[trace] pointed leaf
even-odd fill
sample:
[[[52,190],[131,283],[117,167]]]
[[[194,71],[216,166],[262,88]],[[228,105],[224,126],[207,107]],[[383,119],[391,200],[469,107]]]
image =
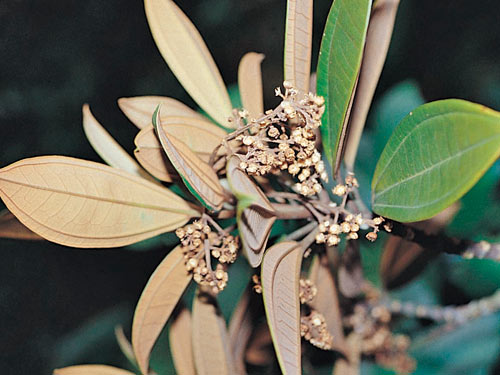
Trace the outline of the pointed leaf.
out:
[[[195,298],[193,304],[193,313],[192,320],[193,328],[192,339],[196,370],[198,375],[232,375],[235,373],[227,331],[224,319],[218,310],[215,300],[208,296],[199,293]]]
[[[331,164],[335,174],[338,168],[341,154],[338,150],[341,145],[341,136],[347,123],[348,114],[359,73],[372,1],[368,0],[335,0],[330,10],[321,44],[317,70],[318,77],[317,82],[317,93],[325,98],[325,112],[323,116],[321,129],[323,145],[327,157]]]
[[[0,214],[0,238],[5,238],[27,240],[43,240],[43,238],[33,232],[21,223],[11,212],[7,210],[3,210]]]
[[[226,119],[231,116],[232,106],[226,88],[215,63],[207,47],[198,31],[188,18],[172,0],[145,0],[145,6],[147,19],[158,48],[171,70],[192,98],[216,121],[225,126],[231,126]]]
[[[374,3],[371,15],[366,38],[366,44],[363,56],[358,86],[356,90],[356,94],[349,125],[349,135],[347,141],[344,160],[348,169],[352,171],[354,168],[354,164],[359,143],[377,84],[379,80],[389,47],[399,2],[399,0],[378,0]]]
[[[199,216],[198,212],[189,204],[169,190],[127,173],[101,164],[73,158],[58,156],[47,156],[21,160],[0,170],[0,195],[9,210],[25,225],[34,232],[51,241],[68,246],[87,248],[122,246],[136,242],[173,230],[187,222],[190,218]]]
[[[208,163],[213,151],[227,134],[224,130],[204,119],[203,120],[183,117],[162,116],[161,121],[162,127],[165,132],[186,145],[204,162]],[[176,171],[168,159],[155,132],[153,125],[149,125],[141,130],[138,134],[135,139],[136,150],[134,152],[136,157],[144,168],[157,178],[163,181],[170,182],[178,176]],[[220,154],[224,151],[221,147]]]
[[[266,312],[267,320],[271,333],[277,357],[283,374],[301,374],[300,319],[300,310],[299,289],[300,269],[303,255],[303,251],[297,242],[281,242],[268,249],[263,259],[261,277],[264,303]]]
[[[160,264],[151,276],[141,295],[135,311],[132,328],[132,343],[137,361],[142,372],[146,375],[148,368],[149,357],[153,346],[181,296],[191,280],[192,276],[186,269],[182,248],[177,245]]]
[[[117,341],[119,347],[121,351],[131,364],[136,368],[138,368],[138,366],[133,349],[131,342],[127,338],[124,331],[122,326],[120,325],[115,327],[115,337]]]
[[[191,335],[192,329],[191,315],[188,309],[184,308],[175,318],[170,327],[169,334],[169,342],[176,371],[178,375],[196,375],[193,356]]]
[[[118,98],[118,105],[122,111],[134,125],[141,129],[151,124],[152,116],[157,106],[161,104],[163,116],[185,117],[203,120],[207,120],[204,116],[174,98],[158,96],[138,96],[140,97]]]
[[[54,370],[52,375],[136,375],[131,372],[114,367],[105,365],[79,365],[77,366],[72,366],[64,368]]]
[[[82,108],[83,116],[83,127],[86,135],[89,142],[100,157],[109,165],[115,168],[121,169],[135,175],[149,180],[156,183],[156,180],[142,168],[137,163],[111,136],[96,119],[91,112],[89,107],[86,103]]]
[[[274,209],[263,192],[259,188],[244,171],[239,168],[239,158],[234,156],[229,159],[226,170],[227,175],[231,190],[238,200],[237,221],[240,236],[242,243],[243,250],[251,266],[256,267],[260,265],[269,236],[276,217]]]
[[[426,104],[419,107],[402,120],[391,136],[378,162],[372,182],[373,199],[373,210],[378,214],[398,221],[407,222],[423,220],[435,215],[463,196],[478,180],[500,155],[500,113],[480,105],[457,99],[449,99]]]
[[[163,128],[160,117],[158,107],[153,116],[153,122],[161,144],[170,161],[177,171],[192,194],[205,206],[211,210],[216,210],[220,209],[225,200],[226,196],[224,189],[220,183],[216,173],[211,166],[203,161],[185,144],[169,134]]]
[[[306,94],[309,92],[311,61],[312,39],[313,11],[313,0],[288,0],[287,5],[285,40],[284,71],[284,78],[293,84],[301,93]]]
[[[262,82],[261,63],[264,58],[263,54],[251,52],[244,55],[240,62],[238,72],[238,83],[241,99],[243,106],[249,113],[249,118],[255,119],[264,113],[263,94]]]

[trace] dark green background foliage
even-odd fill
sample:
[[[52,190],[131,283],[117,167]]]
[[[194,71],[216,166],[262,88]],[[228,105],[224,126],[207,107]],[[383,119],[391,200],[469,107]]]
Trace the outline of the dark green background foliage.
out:
[[[165,65],[150,36],[141,1],[96,0],[36,1],[0,1],[0,167],[22,158],[46,154],[59,154],[99,160],[85,139],[81,124],[81,104],[88,102],[99,120],[127,150],[132,151],[136,129],[121,114],[116,104],[117,97],[153,94],[173,96],[189,104],[193,104]],[[50,374],[50,368],[85,362],[124,365],[112,333],[115,323],[129,327],[134,306],[147,279],[167,251],[161,248],[146,252],[120,249],[99,251],[70,249],[44,242],[37,243],[2,240],[0,270],[0,373],[5,374]],[[375,100],[376,106],[370,117],[370,136],[362,142],[359,176],[368,189],[376,160],[395,123],[422,101],[421,96],[427,101],[458,96],[500,110],[500,30],[498,0],[464,1],[402,0],[389,56]],[[267,106],[275,104],[272,89],[282,81],[282,55],[285,3],[277,0],[232,1],[228,0],[185,0],[177,2],[199,28],[215,58],[227,85],[236,81],[238,61],[245,52],[256,51],[267,55],[263,67]],[[485,373],[499,352],[498,315],[480,320],[449,337],[433,343],[417,342],[413,353],[426,362],[418,370],[423,373],[456,373]],[[467,262],[444,256],[414,283],[400,293],[400,298],[439,303],[462,303],[492,293],[500,284],[500,266],[487,262]],[[449,230],[452,234],[500,238],[498,177],[500,168],[497,163],[463,201],[463,208]],[[316,54],[330,1],[317,0],[315,7],[314,46]],[[423,322],[409,322],[401,331],[417,327]],[[454,350],[466,341],[471,344],[459,354]]]

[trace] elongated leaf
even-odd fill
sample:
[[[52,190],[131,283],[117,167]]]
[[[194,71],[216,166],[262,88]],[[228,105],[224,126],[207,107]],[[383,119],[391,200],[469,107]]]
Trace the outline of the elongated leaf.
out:
[[[142,372],[146,375],[148,368],[149,357],[154,344],[177,303],[193,276],[186,271],[182,249],[179,245],[167,255],[151,276],[147,284],[142,293],[136,308],[132,328],[132,343],[137,361]]]
[[[158,48],[171,70],[189,94],[211,117],[222,125],[227,126],[231,125],[226,119],[231,116],[232,106],[226,88],[214,61],[200,34],[188,18],[172,0],[145,0],[145,6],[147,19]]]
[[[122,326],[120,325],[115,327],[115,337],[117,341],[119,347],[123,354],[134,367],[138,369],[138,366],[133,349],[131,342],[127,338],[124,331]]]
[[[418,108],[402,120],[389,140],[377,164],[372,183],[373,199],[373,208],[376,213],[403,222],[417,221],[430,218],[450,205],[468,191],[500,155],[500,114],[483,106],[461,100],[449,99],[426,104]]]
[[[101,164],[73,158],[58,156],[47,156],[21,160],[0,170],[0,195],[9,210],[26,226],[34,232],[51,241],[68,246],[87,248],[123,246],[173,230],[187,222],[192,217],[196,217],[200,214],[189,204],[169,190],[127,173]]]
[[[399,0],[378,0],[374,3],[371,15],[366,38],[366,44],[363,57],[358,85],[349,124],[349,133],[345,150],[344,160],[348,169],[352,171],[354,168],[354,164],[359,143],[377,84],[379,80],[389,47],[399,2]]]
[[[323,146],[328,159],[332,165],[335,174],[338,168],[341,155],[338,151],[341,140],[341,135],[345,130],[348,114],[359,73],[372,1],[368,0],[335,0],[329,13],[320,49],[317,72],[318,76],[317,83],[317,93],[325,98],[325,112],[323,116],[321,129]]]
[[[208,164],[213,150],[220,144],[223,138],[227,133],[219,127],[204,119],[199,119],[183,117],[162,116],[161,121],[162,127],[165,132],[176,139],[182,142],[202,160]],[[136,157],[144,168],[157,178],[163,181],[170,182],[177,177],[177,172],[168,159],[155,132],[153,125],[149,125],[142,129],[135,138],[136,151],[134,152]]]
[[[191,334],[192,330],[191,315],[188,309],[184,308],[176,317],[170,326],[169,337],[170,347],[176,371],[178,375],[196,375],[192,347]]]
[[[43,238],[33,232],[21,223],[11,212],[7,210],[3,210],[0,214],[0,238],[20,239],[25,240],[43,240]]]
[[[300,323],[300,310],[299,289],[300,269],[303,255],[303,251],[297,242],[281,242],[269,248],[264,257],[262,264],[261,278],[264,302],[268,324],[270,329],[275,349],[282,373],[287,375],[294,374],[301,374]]]
[[[265,248],[273,225],[276,219],[276,215],[273,207],[265,195],[244,171],[239,168],[239,161],[238,157],[234,156],[229,159],[226,170],[227,175],[231,190],[238,200],[237,218],[237,222],[243,250],[249,262],[252,267],[258,267],[261,263]]]
[[[114,367],[105,365],[79,365],[77,366],[72,366],[64,368],[54,370],[53,375],[136,375],[131,372]]]
[[[251,312],[250,303],[250,297],[251,289],[247,289],[241,297],[232,315],[229,325],[229,339],[235,365],[235,369],[236,373],[242,375],[246,374],[245,358],[245,354],[248,343],[252,334],[254,324]]]
[[[287,5],[285,40],[284,69],[284,76],[285,80],[290,81],[299,92],[306,94],[309,90],[311,63],[312,37],[313,11],[313,0],[288,0]]]
[[[231,375],[235,374],[234,366],[226,327],[224,319],[218,310],[215,300],[203,294],[198,294],[194,300],[193,305],[193,313],[192,322],[193,326],[192,339],[196,370],[198,375]]]
[[[241,99],[243,106],[249,113],[249,117],[255,119],[264,113],[262,80],[261,67],[261,63],[264,58],[263,54],[251,52],[244,55],[240,62],[238,72],[238,83]]]
[[[152,115],[158,105],[161,105],[163,116],[185,117],[203,120],[207,119],[202,115],[176,99],[168,97],[156,96],[140,96],[136,97],[122,98],[118,99],[118,105],[122,111],[134,125],[141,129],[151,124]]]
[[[83,116],[83,127],[88,140],[94,149],[105,162],[111,166],[128,172],[134,175],[147,179],[156,183],[156,180],[140,166],[111,136],[96,119],[91,112],[89,107],[86,103],[82,108]]]
[[[161,121],[158,107],[153,116],[153,122],[161,144],[170,161],[180,175],[190,192],[205,206],[211,210],[219,210],[227,196],[213,168],[198,157],[187,145],[173,137],[168,133],[164,131]]]

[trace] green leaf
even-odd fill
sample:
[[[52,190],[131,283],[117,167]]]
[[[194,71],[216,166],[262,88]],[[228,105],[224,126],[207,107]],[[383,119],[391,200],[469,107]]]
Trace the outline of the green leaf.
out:
[[[371,0],[335,0],[332,6],[326,24],[323,38],[321,44],[317,70],[318,75],[317,84],[317,93],[325,98],[325,112],[323,116],[321,130],[324,148],[335,174],[338,168],[340,155],[339,148],[343,143],[342,139],[345,133],[349,109],[360,68],[372,2]]]
[[[430,103],[419,107],[402,120],[389,140],[378,162],[372,182],[372,208],[378,214],[398,221],[407,222],[420,221],[431,217],[443,210],[464,195],[477,181],[500,155],[500,113],[480,105],[457,99],[450,99]]]

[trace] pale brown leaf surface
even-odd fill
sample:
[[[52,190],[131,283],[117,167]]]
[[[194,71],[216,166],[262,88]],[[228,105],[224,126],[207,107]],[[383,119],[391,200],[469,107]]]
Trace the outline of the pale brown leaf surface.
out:
[[[159,265],[151,276],[141,295],[135,311],[132,328],[132,344],[139,367],[144,374],[147,374],[149,359],[153,346],[181,296],[191,280],[192,275],[186,271],[183,253],[181,246],[176,246]]]
[[[83,128],[89,142],[97,153],[108,165],[128,172],[132,174],[149,180],[153,182],[157,183],[155,179],[140,166],[116,141],[103,127],[92,114],[88,105],[86,104],[82,107],[83,119]]]
[[[118,104],[123,113],[125,114],[132,123],[140,129],[152,124],[152,117],[155,110],[158,105],[161,105],[163,115],[166,116],[183,117],[194,118],[200,120],[207,120],[204,116],[189,107],[181,102],[173,98],[160,96],[137,96],[139,97],[118,98]]]
[[[229,339],[224,319],[218,310],[213,299],[199,293],[194,300],[193,305],[192,320],[193,330],[192,334],[193,350],[197,375],[235,375],[234,365],[229,344]]]
[[[237,374],[246,374],[245,357],[245,351],[253,330],[253,323],[250,306],[250,289],[247,289],[240,299],[231,317],[229,325],[229,340],[235,365],[235,370]]]
[[[243,56],[240,62],[238,70],[238,85],[243,106],[249,113],[249,119],[256,119],[264,113],[263,95],[261,63],[264,58],[263,54],[253,52],[249,52]]]
[[[0,170],[0,195],[9,210],[26,226],[34,232],[51,241],[68,246],[87,248],[124,246],[173,230],[186,223],[190,218],[199,216],[199,211],[169,190],[148,181],[102,164],[61,156],[46,156],[21,160]]]
[[[165,131],[162,125],[158,109],[155,113],[155,128],[162,146],[170,161],[182,178],[189,190],[206,206],[210,209],[219,210],[226,198],[225,190],[220,183],[217,175],[213,168],[198,157],[188,146]]]
[[[300,275],[300,270],[303,254],[303,250],[297,242],[281,242],[268,249],[263,259],[261,277],[263,296],[267,319],[279,363],[283,374],[301,374],[300,317],[299,283]]]
[[[131,342],[128,340],[121,325],[115,327],[115,336],[120,349],[125,356],[129,361],[132,364],[134,364],[134,366],[138,367],[134,352],[132,346]]]
[[[360,375],[361,352],[362,346],[361,338],[358,334],[353,332],[348,336],[347,340],[347,344],[348,350],[347,359],[339,358],[335,363],[334,369],[332,375]]]
[[[312,264],[309,277],[317,289],[317,293],[310,305],[314,309],[323,315],[329,332],[333,338],[332,348],[343,353],[345,352],[346,347],[344,333],[342,325],[342,317],[339,304],[339,299],[335,281],[331,273],[326,255],[315,257]]]
[[[348,241],[340,259],[340,262],[338,270],[338,276],[339,290],[342,295],[349,298],[353,298],[362,293],[365,282],[359,249],[359,245],[357,241]]]
[[[169,337],[170,348],[176,370],[178,375],[196,375],[192,347],[191,335],[192,329],[191,314],[188,309],[184,308],[175,318],[170,326]]]
[[[243,250],[251,266],[256,267],[260,265],[270,233],[276,217],[274,209],[265,195],[260,189],[244,171],[239,168],[239,158],[234,156],[229,159],[226,170],[229,183],[232,191],[239,200],[242,197],[251,197],[252,201],[251,205],[238,212],[238,227]]]
[[[0,238],[5,238],[27,240],[43,240],[43,238],[33,232],[21,223],[11,212],[7,210],[0,211]]]
[[[198,119],[185,117],[167,116],[161,115],[161,125],[164,131],[171,136],[182,142],[202,160],[208,164],[213,150],[220,144],[222,140],[227,134],[224,130],[205,119]],[[134,152],[136,157],[143,167],[147,170],[154,176],[162,181],[169,182],[176,178],[177,173],[166,156],[164,151],[154,129],[153,125],[149,125],[142,129],[138,134],[135,139],[136,150]]]
[[[313,0],[288,0],[286,20],[285,43],[284,72],[285,80],[289,81],[301,92],[305,94],[309,92],[311,61],[312,37],[313,7]]]
[[[77,365],[54,370],[52,375],[136,375],[131,372],[114,367],[105,365]]]
[[[349,134],[345,150],[345,155],[344,160],[348,169],[353,170],[356,156],[360,140],[373,97],[385,62],[391,38],[399,2],[399,0],[379,0],[374,2],[367,32],[365,47],[362,62],[357,90],[349,126]]]
[[[224,83],[216,65],[207,47],[198,31],[188,18],[172,0],[145,0],[146,14],[150,28],[158,48],[172,71],[185,89],[190,95],[211,117],[224,126],[232,126],[226,119],[231,116],[232,106]]]

